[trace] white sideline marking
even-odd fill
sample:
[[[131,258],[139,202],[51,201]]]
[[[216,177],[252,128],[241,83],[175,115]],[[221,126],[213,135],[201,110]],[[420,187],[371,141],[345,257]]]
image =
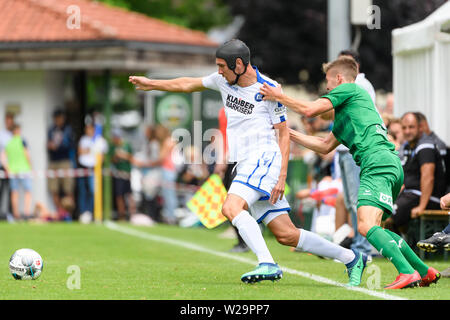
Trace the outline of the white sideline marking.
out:
[[[192,250],[201,252],[237,261],[255,266],[257,262],[253,260],[222,252],[215,251],[189,242],[177,240],[166,237],[151,234],[126,227],[117,225],[115,222],[107,221],[103,224],[109,229],[133,236],[148,240],[160,242],[186,248]],[[378,298],[389,300],[409,300],[405,298],[391,295],[381,292],[379,292],[359,287],[347,287],[346,285],[324,277],[293,269],[280,266],[283,272],[300,276],[314,281],[344,288],[348,290],[355,291]]]

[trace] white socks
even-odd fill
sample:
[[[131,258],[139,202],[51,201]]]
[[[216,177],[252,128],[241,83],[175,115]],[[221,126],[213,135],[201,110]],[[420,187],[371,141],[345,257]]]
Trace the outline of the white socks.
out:
[[[320,236],[304,229],[300,229],[300,235],[297,249],[325,257],[337,260],[345,264],[352,262],[355,258],[355,254],[352,250],[344,248],[327,240]],[[238,229],[239,233],[249,247],[256,255],[259,263],[266,262],[271,263],[275,263],[268,249],[257,222],[246,210],[242,210],[232,221],[232,224]]]
[[[329,258],[336,259],[345,264],[352,262],[355,257],[354,251],[342,247],[329,241],[318,235],[309,231],[303,230],[305,229],[300,229],[300,235],[298,244],[297,249],[311,253],[321,256]]]
[[[249,211],[243,210],[232,220],[232,224],[238,229],[239,233],[245,242],[248,246],[256,255],[259,263],[266,262],[271,263],[275,263],[268,249],[257,222],[254,218],[250,216]]]

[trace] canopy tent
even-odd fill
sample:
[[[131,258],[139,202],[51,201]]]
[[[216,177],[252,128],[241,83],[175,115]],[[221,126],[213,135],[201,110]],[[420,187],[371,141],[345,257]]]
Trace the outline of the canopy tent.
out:
[[[399,116],[408,111],[420,111],[427,116],[431,129],[449,145],[450,145],[450,63],[450,1],[446,3],[422,21],[402,28],[392,30],[393,78],[393,88],[395,100],[394,114]]]

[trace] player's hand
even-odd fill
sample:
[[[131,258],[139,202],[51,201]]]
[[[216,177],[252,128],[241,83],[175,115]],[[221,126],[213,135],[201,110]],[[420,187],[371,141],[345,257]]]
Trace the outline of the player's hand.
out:
[[[272,204],[275,204],[277,201],[282,199],[284,195],[285,187],[285,181],[284,179],[280,179],[275,186],[272,191],[271,196],[269,200]]]
[[[264,83],[262,87],[261,85],[260,92],[263,96],[263,100],[267,100],[276,101],[282,96],[282,92],[281,87],[279,84],[277,87],[273,87],[269,85],[266,83]]]
[[[128,81],[136,86],[136,90],[147,90],[151,89],[148,86],[148,78],[141,76],[130,76]]]

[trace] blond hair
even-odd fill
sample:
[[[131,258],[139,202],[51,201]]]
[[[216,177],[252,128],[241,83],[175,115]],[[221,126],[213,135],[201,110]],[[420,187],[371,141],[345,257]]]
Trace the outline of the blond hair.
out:
[[[323,71],[326,75],[331,69],[335,70],[343,76],[347,80],[354,81],[358,73],[358,68],[357,63],[352,57],[348,56],[342,56],[337,59],[331,62],[325,63],[322,66]]]

